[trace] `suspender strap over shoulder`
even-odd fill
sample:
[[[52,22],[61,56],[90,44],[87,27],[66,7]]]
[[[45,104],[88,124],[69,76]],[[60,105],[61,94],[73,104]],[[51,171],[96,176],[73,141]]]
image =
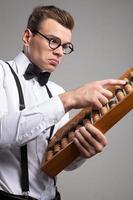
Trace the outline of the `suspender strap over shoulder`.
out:
[[[16,74],[8,62],[6,62],[10,68],[11,71],[13,75],[16,82],[17,88],[18,88],[19,98],[19,110],[23,110],[25,107],[24,99],[21,85],[19,80]]]
[[[22,192],[24,192],[25,193],[29,191],[29,182],[28,167],[28,162],[27,149],[27,145],[25,145],[20,148],[21,156],[21,171],[22,169],[21,178],[21,182]],[[16,82],[17,88],[18,88],[19,100],[19,110],[23,110],[25,108],[25,104],[23,94],[21,85],[19,80],[16,74],[8,62],[6,62],[10,68],[11,71],[13,75]]]

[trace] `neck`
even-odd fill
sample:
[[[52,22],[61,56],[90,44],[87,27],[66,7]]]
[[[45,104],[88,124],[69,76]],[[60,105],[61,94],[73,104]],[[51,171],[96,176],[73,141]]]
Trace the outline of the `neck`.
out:
[[[28,53],[26,53],[26,50],[25,52],[24,47],[22,51],[32,64],[35,66],[36,70],[38,73],[43,72],[48,72],[44,69],[42,69],[37,65],[33,62]],[[49,73],[50,73],[50,72],[49,71]]]

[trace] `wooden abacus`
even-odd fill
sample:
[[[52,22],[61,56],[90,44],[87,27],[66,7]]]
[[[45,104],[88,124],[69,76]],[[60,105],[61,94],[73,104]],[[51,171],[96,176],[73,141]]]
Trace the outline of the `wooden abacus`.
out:
[[[77,127],[82,125],[84,120],[89,118],[92,124],[104,133],[108,130],[133,108],[133,67],[131,67],[121,76],[118,78],[126,80],[126,84],[122,87],[120,86],[116,86],[108,88],[109,90],[113,92],[113,98],[109,100],[109,103],[101,108],[100,110],[92,110],[89,108],[82,109],[79,113],[61,128],[57,131],[55,135],[51,138],[48,148],[47,152],[44,156],[44,157],[41,168],[45,173],[51,177],[54,177],[66,167],[79,156],[79,152],[73,141],[74,133],[77,128]]]

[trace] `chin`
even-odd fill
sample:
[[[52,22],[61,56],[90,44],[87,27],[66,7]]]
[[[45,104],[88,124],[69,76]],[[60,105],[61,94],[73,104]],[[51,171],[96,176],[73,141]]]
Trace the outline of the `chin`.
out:
[[[49,65],[45,66],[47,65],[39,67],[43,70],[41,71],[46,71],[51,73],[54,72],[57,66]]]

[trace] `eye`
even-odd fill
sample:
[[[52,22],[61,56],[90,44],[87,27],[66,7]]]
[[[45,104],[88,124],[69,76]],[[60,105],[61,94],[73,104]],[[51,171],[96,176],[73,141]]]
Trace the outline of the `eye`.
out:
[[[63,44],[63,48],[65,49],[69,48],[69,44],[67,43],[65,44]]]
[[[61,42],[59,38],[50,38],[50,43],[53,44],[60,44],[60,42]]]
[[[70,43],[65,43],[64,45],[63,43],[63,48],[66,49],[71,48],[69,49],[73,49],[73,45]]]

